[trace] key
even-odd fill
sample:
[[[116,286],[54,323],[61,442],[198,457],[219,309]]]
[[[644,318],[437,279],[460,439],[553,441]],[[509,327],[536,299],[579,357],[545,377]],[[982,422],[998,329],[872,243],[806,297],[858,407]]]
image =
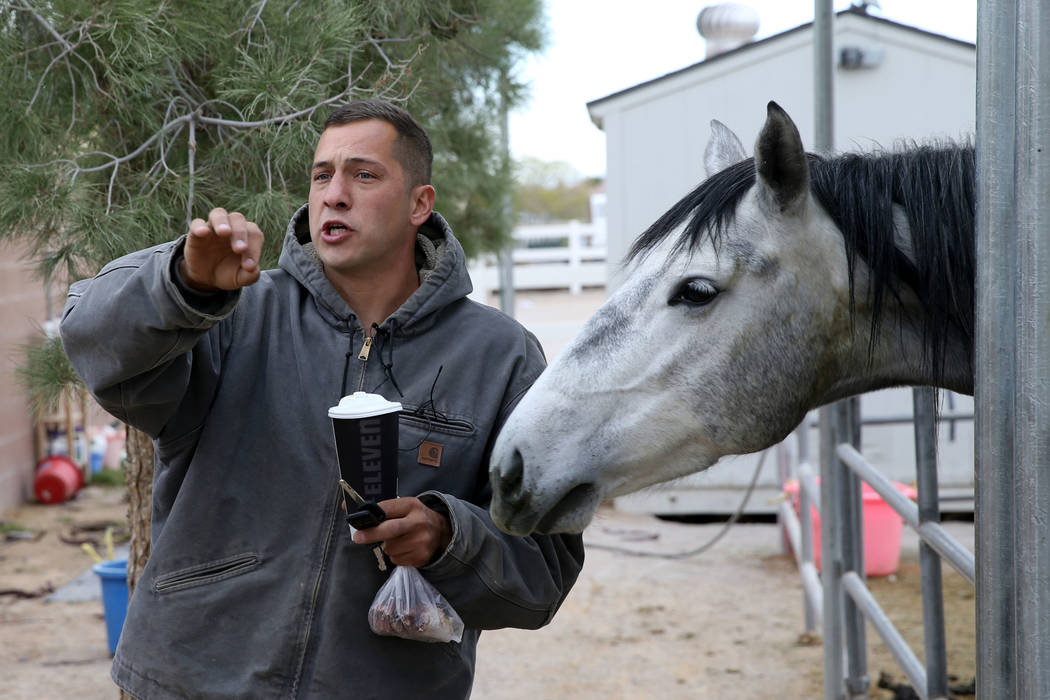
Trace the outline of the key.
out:
[[[356,490],[341,478],[338,483],[347,496],[359,510],[347,514],[346,519],[349,526],[353,529],[366,529],[379,524],[386,518],[385,512],[375,502],[365,501]],[[380,571],[387,571],[386,561],[381,545],[376,545],[373,550]]]
[[[358,492],[343,479],[339,479],[339,485],[350,499],[358,506],[362,506],[367,502],[358,493]]]
[[[367,501],[362,497],[345,480],[339,479],[339,485],[357,508],[356,512],[351,512],[348,504],[347,523],[356,529],[362,530],[376,526],[386,518],[386,514],[375,502]]]

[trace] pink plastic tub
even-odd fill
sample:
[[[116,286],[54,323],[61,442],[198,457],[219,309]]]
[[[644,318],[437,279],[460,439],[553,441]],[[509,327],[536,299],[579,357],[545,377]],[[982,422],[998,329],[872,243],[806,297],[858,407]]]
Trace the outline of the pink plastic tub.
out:
[[[863,517],[863,531],[865,570],[868,576],[885,576],[896,572],[899,566],[903,519],[866,483],[862,483]],[[819,571],[821,567],[821,547],[820,516],[815,507],[811,505],[813,532],[812,539],[815,565]],[[796,514],[800,514],[798,482],[791,480],[784,485],[784,492],[791,498]],[[917,494],[912,487],[898,482],[893,482],[895,487],[905,496],[914,500]]]

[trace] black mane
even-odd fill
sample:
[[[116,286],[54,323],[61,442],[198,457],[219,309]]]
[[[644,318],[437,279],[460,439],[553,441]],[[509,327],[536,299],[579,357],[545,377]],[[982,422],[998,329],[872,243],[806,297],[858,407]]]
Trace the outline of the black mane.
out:
[[[925,145],[894,152],[842,155],[826,158],[808,154],[812,193],[843,234],[849,266],[851,313],[855,296],[854,273],[858,256],[871,271],[871,284],[866,291],[873,303],[872,348],[878,336],[886,294],[897,298],[905,285],[915,293],[923,307],[922,325],[928,356],[922,359],[935,378],[943,375],[946,348],[950,335],[959,334],[966,340],[972,369],[974,330],[974,292],[975,162],[973,146]],[[628,255],[628,260],[647,254],[685,223],[672,251],[694,250],[708,240],[717,247],[743,196],[757,182],[754,159],[747,159],[713,175],[690,192],[638,237]],[[899,250],[894,235],[893,205],[905,213],[911,233],[913,251]]]

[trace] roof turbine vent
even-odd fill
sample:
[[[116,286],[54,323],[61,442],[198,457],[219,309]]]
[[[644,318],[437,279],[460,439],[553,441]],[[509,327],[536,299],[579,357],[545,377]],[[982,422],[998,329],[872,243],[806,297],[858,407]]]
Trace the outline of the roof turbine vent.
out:
[[[759,16],[756,10],[750,6],[738,3],[721,3],[703,8],[698,15],[696,22],[698,32],[706,41],[706,58],[711,58],[749,43],[758,31],[759,25]]]

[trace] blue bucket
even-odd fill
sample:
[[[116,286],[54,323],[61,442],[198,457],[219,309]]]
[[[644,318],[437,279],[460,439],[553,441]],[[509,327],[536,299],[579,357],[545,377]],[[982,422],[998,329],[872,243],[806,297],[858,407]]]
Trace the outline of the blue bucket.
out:
[[[90,471],[92,475],[100,473],[103,467],[103,453],[93,451],[90,453],[89,458]]]
[[[129,591],[127,583],[127,558],[96,563],[92,568],[101,581],[102,598],[109,650],[111,655],[115,653],[125,618],[128,603]]]

